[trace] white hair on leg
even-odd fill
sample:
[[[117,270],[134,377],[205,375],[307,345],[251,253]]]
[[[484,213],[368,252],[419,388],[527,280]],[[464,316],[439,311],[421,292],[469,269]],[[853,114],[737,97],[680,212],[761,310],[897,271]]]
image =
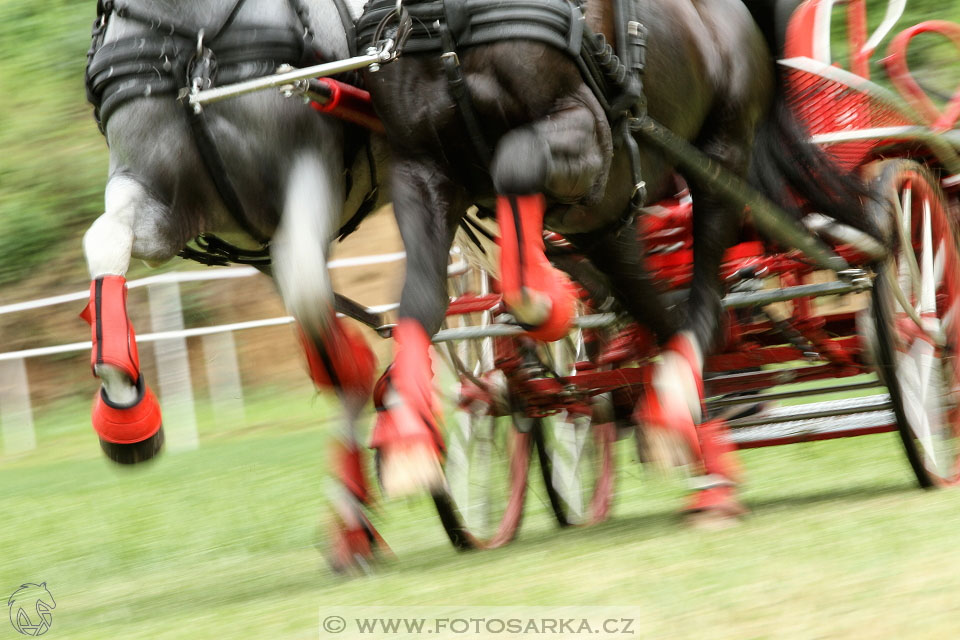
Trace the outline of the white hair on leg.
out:
[[[692,332],[684,332],[695,352],[696,363],[688,363],[686,359],[678,353],[668,350],[661,353],[661,358],[655,368],[652,382],[656,391],[661,397],[680,392],[696,424],[701,421],[701,400],[695,376],[702,375],[703,359],[703,351]],[[691,370],[692,365],[697,371]]]
[[[135,206],[146,195],[141,185],[128,177],[119,176],[113,178],[108,182],[105,193],[105,212],[93,223],[83,237],[83,246],[91,279],[107,275],[125,275],[129,267],[134,239]]]
[[[326,264],[328,247],[339,227],[344,202],[342,170],[342,162],[337,154],[326,154],[323,158],[313,153],[304,152],[296,158],[288,178],[282,219],[271,243],[275,278],[287,308],[307,332],[321,331],[330,324],[333,301],[333,291]]]

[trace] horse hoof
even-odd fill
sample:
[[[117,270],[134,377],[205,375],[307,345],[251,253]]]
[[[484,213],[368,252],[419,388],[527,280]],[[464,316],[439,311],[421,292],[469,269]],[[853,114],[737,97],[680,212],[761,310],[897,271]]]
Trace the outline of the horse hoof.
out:
[[[686,525],[693,529],[708,531],[720,531],[736,527],[741,524],[742,514],[738,515],[725,511],[710,509],[707,510],[688,512],[684,514],[684,520]]]
[[[124,465],[131,465],[141,463],[153,459],[162,449],[164,441],[164,433],[162,427],[156,433],[143,441],[126,444],[109,442],[101,437],[99,441],[102,449],[109,459],[116,463]]]
[[[392,557],[390,549],[366,516],[360,503],[352,498],[334,504],[333,517],[328,536],[329,547],[324,555],[332,571],[340,575],[368,575],[372,573],[380,551]]]
[[[111,460],[120,464],[135,464],[152,458],[161,450],[164,440],[162,421],[159,404],[154,394],[144,383],[142,377],[137,381],[138,399],[131,407],[121,407],[111,403],[103,389],[99,390],[95,397],[91,416],[94,429],[98,435],[102,449]]]
[[[433,493],[442,489],[445,484],[445,479],[436,449],[431,443],[410,443],[400,446],[389,447],[379,452],[378,463],[380,482],[384,495],[390,498],[404,497],[426,493]]]
[[[725,486],[702,490],[697,492],[690,507],[683,512],[684,519],[687,525],[693,528],[708,530],[720,530],[737,526],[743,517],[748,513],[748,509],[735,497],[733,487]]]

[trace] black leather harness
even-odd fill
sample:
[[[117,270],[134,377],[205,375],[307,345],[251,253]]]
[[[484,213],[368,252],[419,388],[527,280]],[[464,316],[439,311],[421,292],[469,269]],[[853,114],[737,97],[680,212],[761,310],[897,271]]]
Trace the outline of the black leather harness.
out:
[[[378,45],[377,39],[385,35],[403,43],[401,53],[439,53],[450,91],[476,152],[489,168],[492,147],[485,138],[461,70],[458,50],[504,40],[521,39],[541,42],[561,50],[576,62],[583,78],[601,104],[616,135],[615,140],[626,148],[630,158],[635,186],[630,217],[644,204],[645,190],[640,171],[639,151],[629,125],[646,112],[642,86],[647,31],[638,18],[636,0],[613,0],[617,30],[617,51],[599,34],[594,34],[585,24],[583,0],[428,0],[405,0],[401,6],[401,15],[396,15],[397,0],[370,0],[357,25],[357,35],[361,50]],[[397,19],[398,27],[391,31],[384,24]]]
[[[300,66],[316,62],[313,44],[314,35],[309,25],[308,14],[301,0],[287,0],[287,5],[297,19],[298,27],[277,28],[234,24],[246,0],[237,0],[220,25],[211,30],[187,27],[163,16],[150,15],[126,3],[115,0],[99,0],[85,76],[88,100],[94,107],[94,114],[101,131],[105,134],[109,118],[120,106],[140,97],[175,96],[181,99],[196,147],[226,209],[238,227],[260,244],[260,249],[250,250],[237,247],[212,234],[203,234],[194,241],[196,246],[187,246],[179,255],[208,265],[249,264],[265,268],[270,264],[268,237],[251,223],[218,149],[202,109],[193,109],[185,99],[192,89],[204,89],[274,73],[280,65]],[[113,16],[135,21],[149,27],[149,33],[104,43],[105,32]],[[351,53],[355,46],[353,22],[343,0],[334,0],[341,15]],[[368,197],[340,235],[346,235],[373,207],[375,198]]]

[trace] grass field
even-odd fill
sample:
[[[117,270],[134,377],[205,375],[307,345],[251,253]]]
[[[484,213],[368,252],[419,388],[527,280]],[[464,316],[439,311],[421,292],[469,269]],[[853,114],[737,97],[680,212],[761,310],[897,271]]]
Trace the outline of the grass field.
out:
[[[37,419],[39,446],[34,453],[0,464],[0,588],[13,592],[21,582],[46,582],[58,602],[49,638],[91,639],[118,638],[317,638],[318,613],[347,605],[628,605],[638,613],[637,638],[954,638],[960,636],[960,492],[916,490],[894,434],[749,452],[743,455],[749,481],[743,495],[753,514],[739,527],[717,533],[683,528],[676,514],[684,495],[681,481],[646,473],[632,461],[629,443],[622,443],[617,505],[612,521],[590,529],[558,531],[546,513],[542,484],[535,476],[521,537],[509,548],[483,553],[457,553],[450,548],[427,500],[388,503],[376,521],[397,555],[370,578],[344,579],[331,576],[314,545],[323,502],[325,439],[319,417],[332,414],[324,400],[265,392],[249,398],[246,428],[215,427],[202,413],[201,449],[192,453],[166,454],[145,469],[119,470],[103,460],[87,424],[85,405],[50,406]],[[4,623],[0,625],[0,638],[20,637]]]

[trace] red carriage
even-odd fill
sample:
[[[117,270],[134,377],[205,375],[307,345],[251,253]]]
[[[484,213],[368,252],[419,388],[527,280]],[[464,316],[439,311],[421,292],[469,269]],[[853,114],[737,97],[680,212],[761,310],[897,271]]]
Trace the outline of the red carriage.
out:
[[[699,453],[691,513],[731,504],[738,473],[734,450],[898,431],[917,481],[923,488],[960,483],[960,324],[960,247],[955,236],[960,196],[960,92],[939,111],[907,68],[907,47],[917,34],[933,31],[960,45],[960,26],[935,20],[908,28],[892,39],[884,62],[888,77],[880,84],[869,80],[872,54],[901,17],[905,1],[893,0],[875,33],[867,37],[866,0],[806,0],[793,14],[786,33],[785,59],[790,99],[817,143],[824,146],[844,168],[857,170],[882,195],[867,208],[898,246],[892,254],[867,235],[812,212],[804,219],[806,229],[778,227],[779,218],[733,179],[718,187],[740,196],[760,234],[745,238],[727,252],[721,275],[726,283],[726,349],[707,358],[704,381],[705,419],[697,428]],[[624,435],[645,433],[634,425],[630,413],[646,391],[657,349],[641,328],[607,308],[611,295],[593,268],[554,233],[545,237],[550,260],[580,286],[579,312],[574,331],[550,345],[532,340],[505,312],[495,276],[497,237],[489,216],[475,210],[460,230],[449,281],[451,299],[446,326],[433,340],[453,376],[446,437],[445,488],[434,497],[444,527],[457,548],[494,547],[512,540],[520,524],[534,449],[559,524],[592,524],[608,516],[614,490],[614,443]],[[691,199],[678,175],[676,198],[649,206],[637,220],[647,244],[646,263],[668,295],[681,300],[692,276]],[[311,70],[301,70],[236,90],[217,89],[190,98],[198,103],[257,88],[280,86],[329,103],[333,112],[375,129],[362,93],[339,91],[337,82],[304,84]],[[683,171],[703,176],[717,169],[650,120],[638,124],[639,133],[674,157]],[[850,62],[848,71],[831,60],[831,23],[843,5]],[[391,60],[389,49],[330,65],[330,73]],[[777,407],[777,401],[799,398],[803,403]],[[387,337],[390,325],[375,327]]]
[[[893,1],[875,34],[866,37],[866,2],[853,0],[844,3],[851,70],[845,70],[830,59],[831,19],[836,13],[833,0],[807,0],[794,13],[787,32],[786,59],[791,100],[814,137],[846,168],[857,170],[884,195],[870,213],[883,222],[892,206],[899,249],[891,256],[864,235],[812,213],[804,221],[811,235],[825,240],[846,265],[832,276],[803,252],[750,237],[728,250],[722,275],[727,284],[727,348],[707,359],[705,380],[706,420],[697,427],[702,458],[694,473],[691,512],[726,502],[739,478],[734,450],[898,431],[909,462],[922,488],[960,483],[960,371],[956,359],[960,336],[955,314],[960,300],[960,249],[956,235],[960,188],[960,92],[940,112],[910,75],[906,62],[908,44],[919,33],[933,32],[960,43],[960,26],[936,20],[917,25],[893,37],[883,62],[894,91],[869,80],[871,55],[902,14],[905,3]],[[614,493],[614,442],[634,432],[631,411],[644,392],[654,346],[641,328],[605,310],[610,295],[594,272],[555,234],[546,235],[548,256],[580,286],[580,312],[575,331],[552,345],[532,341],[505,317],[494,276],[495,231],[476,213],[460,234],[458,250],[476,268],[452,277],[447,326],[433,340],[456,377],[456,415],[448,423],[447,491],[434,499],[451,541],[460,548],[499,546],[514,537],[521,519],[531,458],[535,448],[551,505],[560,525],[594,523],[607,517]],[[679,176],[676,198],[650,206],[637,221],[647,241],[647,265],[672,296],[681,297],[692,276],[691,200]],[[804,403],[777,407],[777,401],[798,398]],[[695,158],[685,169],[697,170]]]

